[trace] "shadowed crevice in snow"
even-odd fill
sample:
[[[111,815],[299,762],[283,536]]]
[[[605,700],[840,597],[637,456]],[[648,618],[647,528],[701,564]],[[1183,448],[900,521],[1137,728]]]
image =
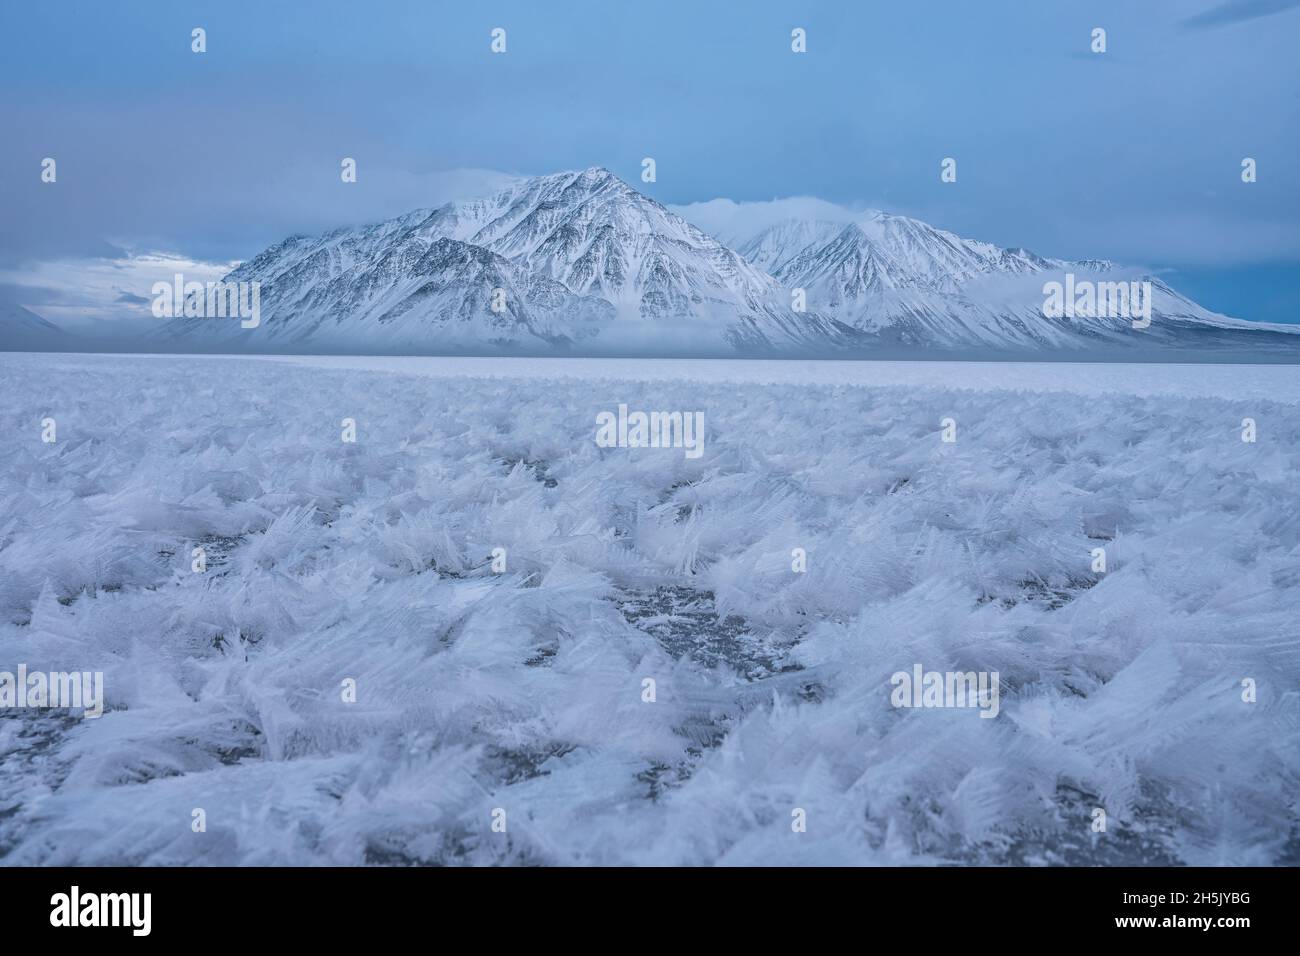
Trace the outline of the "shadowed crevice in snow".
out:
[[[1045,805],[1037,795],[1028,798],[1020,813],[1033,819],[1030,825],[1017,825],[995,815],[984,835],[961,836],[968,823],[957,809],[943,801],[918,794],[901,801],[912,852],[919,857],[973,866],[1075,866],[1164,867],[1181,865],[1183,861],[1167,849],[1179,827],[1180,809],[1149,793],[1123,818],[1109,817],[1106,832],[1093,832],[1093,809],[1103,805],[1103,799],[1062,783],[1056,789],[1053,802]],[[883,849],[887,830],[881,820],[869,816],[864,822],[863,833],[870,845]]]
[[[652,589],[622,589],[617,600],[618,608],[629,623],[651,635],[674,659],[687,656],[708,669],[724,666],[732,669],[748,680],[760,680],[774,674],[801,669],[785,657],[789,646],[759,635],[743,617],[734,614],[720,615],[716,609],[714,593],[680,585],[661,585]]]
[[[1039,579],[1026,579],[1013,582],[1015,590],[981,594],[976,603],[982,605],[995,602],[1001,607],[1008,610],[1021,604],[1026,604],[1050,611],[1061,609],[1074,600],[1083,592],[1098,584],[1097,578],[1076,577],[1060,584],[1052,583]]]
[[[195,546],[204,548],[207,573],[225,574],[228,570],[227,565],[233,552],[245,542],[247,535],[218,535],[214,534],[205,537],[197,542]],[[192,548],[187,550],[186,555],[192,555]]]
[[[24,709],[0,710],[0,860],[4,859],[19,839],[25,809],[34,801],[38,803],[43,791],[57,792],[67,778],[71,768],[67,761],[59,758],[59,748],[81,722],[81,716],[65,710]]]
[[[550,463],[545,460],[509,456],[496,459],[503,467],[507,475],[513,472],[515,468],[522,465],[524,470],[535,480],[548,489],[557,487],[559,481],[549,475]]]
[[[798,640],[764,633],[741,615],[719,613],[714,593],[684,584],[620,586],[613,600],[625,622],[648,635],[673,659],[699,668],[707,688],[683,699],[674,698],[677,714],[671,729],[684,743],[680,759],[673,761],[653,760],[636,774],[643,798],[655,803],[689,783],[709,753],[717,750],[749,712],[770,705],[773,693],[814,701],[825,691],[818,681],[807,676],[802,666],[789,658],[789,650]]]
[[[261,643],[265,636],[260,630],[237,627],[231,630],[219,632],[213,635],[211,645],[223,655],[231,654],[241,657],[246,663],[249,658],[249,653]]]
[[[222,765],[231,766],[247,760],[258,760],[266,758],[263,731],[249,720],[233,718],[215,726],[220,736],[203,738],[189,737],[183,738],[184,744],[201,749],[216,758]]]
[[[0,710],[0,753],[5,761],[12,759],[35,760],[53,750],[69,731],[81,724],[81,714],[61,709],[17,708]]]
[[[550,862],[531,847],[518,845],[508,834],[482,834],[467,825],[462,825],[453,829],[413,828],[372,836],[362,850],[366,865],[393,867],[436,867],[482,865],[542,866]]]
[[[465,829],[454,831],[443,831],[409,828],[371,836],[364,846],[363,853],[364,862],[368,865],[394,867],[444,866],[463,864],[470,854],[474,837]],[[414,847],[420,847],[423,852],[415,852]]]
[[[1177,866],[1181,861],[1166,849],[1177,827],[1181,809],[1152,794],[1145,794],[1126,819],[1108,819],[1106,832],[1092,832],[1092,810],[1105,802],[1095,794],[1086,794],[1073,787],[1062,785],[1057,788],[1052,824],[1017,831],[999,848],[978,848],[971,861],[1008,865],[1121,866]]]
[[[491,745],[485,749],[480,765],[482,770],[505,785],[511,784],[549,774],[551,761],[558,761],[576,749],[571,743],[541,743],[518,747],[506,747]]]
[[[663,584],[652,587],[622,587],[614,600],[627,623],[650,635],[675,661],[687,660],[711,673],[733,675],[701,697],[684,701],[673,731],[686,742],[682,758],[674,762],[654,761],[636,775],[644,789],[644,797],[655,803],[691,780],[707,754],[717,749],[748,712],[770,705],[773,694],[790,695],[810,703],[821,699],[826,688],[787,655],[797,640],[765,636],[740,614],[719,614],[714,593],[680,584]]]

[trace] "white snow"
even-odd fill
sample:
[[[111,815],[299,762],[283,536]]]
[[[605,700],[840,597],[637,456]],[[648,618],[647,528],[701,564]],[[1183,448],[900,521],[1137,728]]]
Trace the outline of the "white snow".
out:
[[[432,357],[389,356],[257,356],[259,360],[286,362],[321,368],[378,370],[440,377],[553,378],[584,380],[616,379],[643,382],[677,381],[711,383],[870,386],[991,390],[1067,392],[1082,395],[1178,396],[1268,400],[1288,404],[1300,403],[1300,365],[1275,365],[1108,363],[700,359]]]
[[[516,181],[492,195],[414,211],[381,223],[285,239],[242,264],[227,279],[259,284],[261,321],[251,334],[232,323],[191,316],[172,319],[154,333],[168,351],[404,353],[499,350],[504,354],[839,354],[842,349],[866,356],[873,348],[1063,350],[1188,348],[1237,349],[1242,361],[1297,346],[1296,326],[1245,322],[1205,310],[1141,268],[1123,268],[1104,260],[1065,261],[967,239],[907,217],[865,210],[851,219],[795,216],[738,240],[737,252],[604,169],[597,167]],[[1135,334],[1126,293],[1094,316],[1091,307],[1068,318],[1044,315],[1045,281],[1070,282],[1146,282],[1147,327]]]
[[[1300,515],[1294,505],[1300,461],[1300,378],[1295,367],[345,358],[267,359],[0,354],[0,669],[103,671],[107,712],[95,721],[60,712],[0,710],[0,864],[718,863],[1300,863],[1296,802],[1300,752]],[[618,407],[705,412],[706,454],[693,461],[676,449],[597,448],[595,414]],[[889,675],[915,666],[1000,673],[1000,713],[891,707]],[[807,549],[808,573],[791,573],[791,549]],[[207,549],[207,572],[190,571],[193,547]],[[340,441],[342,419],[356,419],[358,442]],[[957,442],[940,441],[942,418],[956,419]],[[1108,572],[1091,571],[1093,548],[1106,548]],[[57,420],[58,442],[41,443],[45,417]],[[508,549],[505,574],[489,567],[495,547]],[[343,679],[357,680],[357,703],[340,699]],[[506,810],[507,833],[491,831],[493,809]],[[791,832],[793,809],[806,811],[807,833]],[[1107,811],[1107,833],[1091,832],[1096,807]],[[1240,440],[1245,417],[1257,422],[1257,442]],[[206,812],[207,832],[192,832],[193,810]],[[656,702],[642,702],[644,679],[655,679]],[[1258,686],[1256,703],[1242,701],[1245,678]]]

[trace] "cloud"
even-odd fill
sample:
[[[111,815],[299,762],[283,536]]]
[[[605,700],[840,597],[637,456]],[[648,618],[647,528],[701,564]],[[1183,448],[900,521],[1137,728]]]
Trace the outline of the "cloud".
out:
[[[204,113],[203,129],[240,131],[239,143],[258,143],[258,149],[216,150],[202,137],[188,137],[174,149],[138,149],[138,130],[156,127],[160,115],[197,115],[199,106],[162,102],[130,101],[100,112],[86,106],[18,102],[0,107],[0,126],[11,139],[0,153],[0,209],[4,210],[4,228],[0,230],[0,268],[14,268],[33,260],[113,257],[112,243],[136,249],[166,249],[207,261],[249,257],[292,233],[318,234],[342,226],[376,222],[457,199],[487,195],[516,178],[515,172],[450,163],[430,167],[428,159],[358,134],[339,144],[319,130],[330,116],[310,117],[316,125],[298,132],[282,117],[268,117],[266,104],[246,117],[227,104]],[[42,183],[34,157],[58,156],[58,184]],[[357,160],[357,182],[344,184],[340,176],[342,156]]]
[[[160,281],[171,282],[179,272],[188,281],[217,281],[238,263],[201,261],[175,253],[153,251],[136,253],[124,251],[114,257],[70,257],[39,261],[16,270],[0,270],[0,297],[28,308],[43,318],[69,330],[84,329],[110,322],[131,324],[154,321],[151,310],[153,283]]]
[[[762,201],[738,202],[725,198],[668,207],[674,212],[703,231],[727,245],[735,246],[771,226],[788,219],[828,221],[850,223],[871,210],[851,208],[813,197],[801,196]]]
[[[1183,26],[1188,29],[1198,30],[1213,29],[1281,13],[1300,6],[1300,0],[1228,0],[1202,13],[1182,21]]]
[[[978,224],[985,220],[977,214],[972,222],[953,221],[951,209],[901,209],[886,205],[883,212],[909,217],[969,239],[1022,248],[1044,256],[1065,259],[1103,259],[1150,268],[1167,265],[1228,267],[1300,260],[1300,224],[1288,216],[1225,212],[1221,207],[1179,211],[1143,210],[1121,217],[1106,208],[1074,211],[1067,220],[1025,224],[1003,223],[992,234]],[[791,219],[850,223],[876,212],[875,207],[844,206],[814,197],[803,196],[762,201],[737,202],[723,198],[668,207],[701,230],[734,249],[769,226]]]

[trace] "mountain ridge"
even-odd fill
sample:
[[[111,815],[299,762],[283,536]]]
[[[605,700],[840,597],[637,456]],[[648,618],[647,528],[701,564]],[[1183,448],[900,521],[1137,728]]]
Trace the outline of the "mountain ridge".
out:
[[[887,346],[939,352],[973,348],[1033,351],[1164,346],[1300,345],[1294,329],[1243,322],[1205,310],[1155,277],[1100,259],[1070,261],[969,239],[912,218],[872,209],[847,222],[787,219],[725,244],[601,166],[520,179],[487,196],[449,202],[368,225],[288,237],[232,270],[227,280],[261,283],[264,319],[245,336],[207,319],[172,319],[156,338],[171,343],[217,339],[234,348],[404,349],[435,352],[477,348],[528,351],[651,351],[864,354]],[[1043,313],[1043,282],[1070,273],[1088,281],[1149,281],[1153,323],[1139,335],[1127,316],[1051,319]]]
[[[0,350],[23,351],[57,350],[70,344],[72,337],[60,327],[44,319],[29,309],[16,303],[0,301]]]

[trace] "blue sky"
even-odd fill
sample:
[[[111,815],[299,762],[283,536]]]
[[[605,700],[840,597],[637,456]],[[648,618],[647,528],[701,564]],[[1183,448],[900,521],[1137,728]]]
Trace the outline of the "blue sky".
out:
[[[1300,26],[1298,0],[1148,0],[1144,2],[762,2],[758,0],[487,2],[84,2],[0,4],[0,293],[65,321],[81,308],[142,294],[137,259],[222,264],[247,257],[288,234],[371,220],[490,188],[501,176],[605,165],[664,203],[687,204],[723,197],[746,203],[799,195],[910,214],[967,236],[1062,257],[1101,257],[1158,268],[1171,284],[1209,307],[1251,320],[1300,321],[1300,83],[1294,61]],[[1259,182],[1242,184],[1239,165],[1246,155],[1258,160]],[[357,158],[358,183],[340,183],[339,160]],[[58,184],[40,183],[40,161],[58,159]],[[507,29],[507,54],[488,51],[493,26]],[[939,162],[958,159],[958,183],[940,183]],[[659,181],[640,184],[640,160],[655,157]],[[808,54],[789,51],[793,27],[807,29]],[[190,52],[190,30],[207,29],[208,53]],[[1107,53],[1090,52],[1091,30],[1107,29]]]

